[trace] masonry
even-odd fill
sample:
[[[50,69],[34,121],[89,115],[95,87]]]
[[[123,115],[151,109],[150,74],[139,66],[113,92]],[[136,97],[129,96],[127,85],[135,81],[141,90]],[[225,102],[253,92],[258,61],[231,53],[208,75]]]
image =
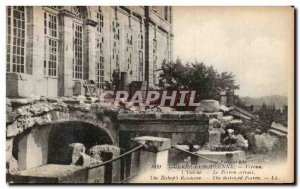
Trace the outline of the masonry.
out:
[[[35,96],[30,98],[7,98],[6,105],[7,115],[6,124],[6,155],[7,175],[15,175],[12,177],[8,176],[8,183],[13,177],[15,182],[28,182],[20,179],[19,174],[29,174],[31,170],[40,171],[39,167],[49,169],[49,174],[59,173],[64,174],[64,171],[73,171],[75,175],[87,166],[72,167],[67,150],[72,146],[84,145],[85,152],[92,156],[94,151],[100,149],[104,160],[108,160],[135,147],[132,142],[132,139],[143,136],[164,137],[171,141],[173,145],[203,144],[207,142],[208,138],[208,126],[209,116],[202,113],[192,112],[181,113],[177,112],[171,113],[155,113],[147,112],[141,113],[125,112],[115,107],[107,107],[102,103],[81,99],[77,97],[66,97],[56,98]],[[138,159],[139,152],[116,162],[110,167],[106,167],[106,171],[110,173],[102,182],[117,182],[129,176],[135,168],[132,164]],[[172,150],[169,150],[168,162],[172,163],[172,157],[176,156]],[[94,172],[98,178],[102,170],[98,170]],[[106,153],[114,155],[107,156]]]
[[[95,6],[91,7],[83,6],[76,7],[60,6],[29,6],[25,7],[17,6],[8,6],[7,12],[7,96],[14,97],[29,97],[32,93],[52,97],[62,96],[85,95],[87,92],[83,81],[93,81],[98,91],[103,90],[105,81],[111,82],[113,73],[117,71],[125,85],[135,81],[147,81],[149,86],[155,86],[158,82],[157,78],[162,62],[172,60],[173,46],[172,7],[143,6],[133,7],[116,6],[99,7]]]

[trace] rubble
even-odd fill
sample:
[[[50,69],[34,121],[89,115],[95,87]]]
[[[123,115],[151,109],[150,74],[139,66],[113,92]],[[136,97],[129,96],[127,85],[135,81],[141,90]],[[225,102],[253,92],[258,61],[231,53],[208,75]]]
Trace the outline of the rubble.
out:
[[[174,109],[170,107],[168,107],[158,106],[157,109],[157,111],[164,113],[170,113],[174,111]]]
[[[231,115],[227,116],[224,116],[220,119],[219,119],[221,123],[228,123],[232,121],[233,120],[233,116],[229,116]]]
[[[219,102],[215,100],[202,100],[201,102],[200,100],[200,105],[197,107],[196,107],[195,111],[210,112],[217,112],[219,109]]]
[[[99,159],[99,156],[101,161],[101,154],[104,152],[109,152],[113,154],[113,158],[114,157],[120,154],[120,148],[118,146],[114,145],[105,144],[103,145],[98,145],[92,146],[92,147],[88,149],[88,154],[92,157],[97,158],[95,159]]]
[[[6,173],[10,173],[10,174],[14,173],[18,171],[18,163],[16,159],[12,157],[10,157],[10,158],[6,160]]]
[[[34,103],[34,100],[33,99],[25,98],[13,98],[11,99],[10,100],[11,106],[21,106],[30,104]]]

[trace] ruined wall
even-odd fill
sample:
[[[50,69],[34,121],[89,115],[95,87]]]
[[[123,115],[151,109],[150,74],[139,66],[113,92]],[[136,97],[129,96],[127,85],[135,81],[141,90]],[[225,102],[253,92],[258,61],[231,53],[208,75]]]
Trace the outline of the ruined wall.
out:
[[[62,124],[75,122],[87,124],[91,127],[97,128],[104,132],[110,138],[111,144],[118,144],[117,127],[118,127],[112,119],[113,113],[107,116],[101,107],[95,106],[93,104],[85,103],[74,98],[64,98],[60,99],[40,98],[34,97],[36,98],[20,99],[7,99],[6,108],[7,117],[6,122],[6,142],[7,172],[12,172],[18,169],[22,170],[26,169],[47,163],[48,157],[49,134],[52,130],[53,124]],[[33,160],[32,157],[36,157]]]

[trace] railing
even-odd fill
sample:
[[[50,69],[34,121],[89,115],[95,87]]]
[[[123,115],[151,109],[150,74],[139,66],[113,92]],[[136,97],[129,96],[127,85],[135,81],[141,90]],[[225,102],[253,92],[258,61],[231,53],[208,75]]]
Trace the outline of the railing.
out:
[[[271,157],[268,155],[264,155],[262,156],[257,156],[252,158],[248,158],[247,161],[249,162],[263,159]]]
[[[196,154],[192,152],[185,150],[182,149],[172,145],[171,147],[180,151],[184,152],[193,156],[200,157],[214,163],[225,164],[221,162],[207,157],[199,154]],[[254,156],[256,157],[246,159],[246,161],[248,161],[249,162],[263,159],[271,157],[268,155],[264,155],[262,156]]]
[[[113,163],[114,162],[120,159],[125,157],[126,156],[130,155],[135,152],[139,151],[144,145],[145,144],[142,144],[124,153],[109,160],[93,166],[89,167],[89,170],[101,167],[106,166]],[[119,181],[119,183],[123,183],[128,181],[138,175],[138,171],[137,173],[130,175],[122,180],[123,181]],[[105,172],[104,174],[106,174]]]
[[[222,164],[222,163],[218,161],[207,157],[199,154],[196,154],[192,152],[185,150],[182,149],[172,145],[171,147],[175,149],[189,154],[193,156],[200,157],[214,163],[217,163]]]

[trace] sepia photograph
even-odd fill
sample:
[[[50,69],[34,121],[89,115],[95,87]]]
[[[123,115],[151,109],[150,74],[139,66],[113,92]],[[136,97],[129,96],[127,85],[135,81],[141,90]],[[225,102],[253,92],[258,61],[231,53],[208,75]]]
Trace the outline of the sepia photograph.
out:
[[[26,184],[213,184],[291,184],[295,182],[294,96],[295,60],[295,7],[289,6],[105,6],[77,6],[75,1],[73,6],[36,6],[6,5],[5,19],[6,89],[6,181],[7,185]]]

